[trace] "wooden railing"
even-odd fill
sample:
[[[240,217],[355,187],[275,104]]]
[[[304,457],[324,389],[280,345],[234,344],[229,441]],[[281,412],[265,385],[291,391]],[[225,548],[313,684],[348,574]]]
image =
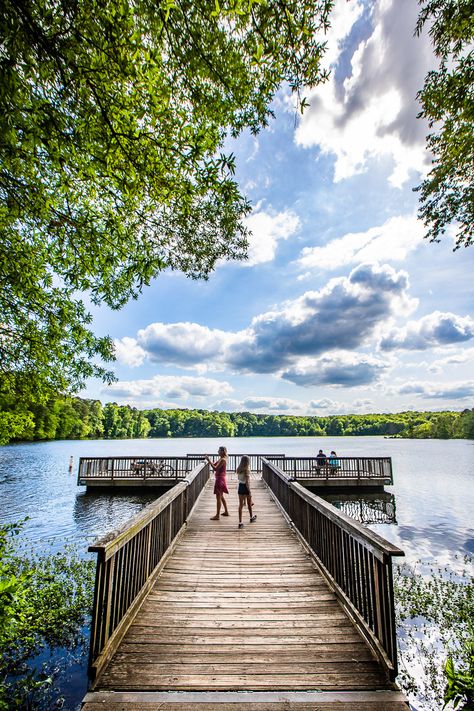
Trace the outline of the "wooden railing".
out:
[[[285,454],[239,454],[234,453],[228,454],[227,469],[229,471],[236,471],[243,455],[248,456],[250,460],[250,468],[253,473],[261,473],[262,469],[262,459],[267,459],[273,461],[279,461],[285,458]],[[202,461],[206,454],[187,454],[188,458],[195,463]],[[212,461],[218,460],[218,455],[214,453],[208,453]]]
[[[325,463],[315,457],[285,457],[276,461],[273,456],[269,455],[264,458],[270,461],[275,461],[279,468],[294,479],[318,479],[327,481],[332,479],[365,481],[374,480],[383,480],[383,484],[393,484],[392,463],[390,457],[379,458],[371,457],[338,457],[331,461],[327,459]]]
[[[108,457],[81,457],[79,461],[78,484],[82,485],[90,482],[96,485],[117,483],[133,485],[143,482],[178,481],[184,479],[193,468],[204,460],[205,454],[193,454],[182,457],[162,456]],[[393,479],[391,458],[338,457],[336,463],[327,462],[323,464],[314,457],[287,457],[283,454],[248,454],[252,473],[262,473],[262,459],[275,462],[279,468],[294,479],[301,480],[315,480],[330,484],[330,482],[352,484],[362,483],[393,484]],[[235,471],[243,455],[233,453],[228,456],[228,471]]]
[[[179,535],[183,530],[188,516],[209,477],[209,464],[201,463],[191,472],[187,481],[181,481],[169,491],[147,507],[118,532],[108,535],[89,547],[89,552],[97,552],[97,564],[91,628],[89,662],[89,676],[94,679],[114,652],[168,556]]]
[[[369,642],[393,680],[397,673],[396,633],[392,573],[392,557],[404,555],[403,551],[347,516],[291,479],[273,463],[264,460],[262,476],[301,537],[315,557],[323,573],[344,607]]]
[[[163,457],[136,456],[134,457],[81,457],[79,461],[78,478],[78,485],[85,484],[91,479],[107,482],[128,480],[133,481],[172,479],[177,481],[186,478],[190,471],[196,466],[197,462],[192,462],[186,457]]]

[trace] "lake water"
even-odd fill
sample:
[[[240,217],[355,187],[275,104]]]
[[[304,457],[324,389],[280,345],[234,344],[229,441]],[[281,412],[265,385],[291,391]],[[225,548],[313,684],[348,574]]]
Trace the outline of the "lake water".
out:
[[[97,441],[66,441],[9,445],[0,449],[0,520],[3,524],[28,517],[22,536],[36,550],[59,550],[67,543],[76,543],[86,556],[87,547],[93,540],[118,527],[153,499],[153,495],[85,494],[85,487],[77,487],[77,465],[80,456],[182,456],[189,452],[217,452],[218,446],[225,445],[231,453],[281,453],[290,456],[314,456],[320,447],[327,453],[335,447],[339,456],[392,456],[394,485],[385,489],[392,496],[370,498],[365,502],[335,502],[342,510],[359,512],[365,521],[385,521],[370,524],[371,528],[405,551],[407,562],[433,563],[457,567],[459,557],[474,554],[474,440],[402,440],[373,437],[305,438],[247,438]],[[85,663],[68,670],[65,709],[76,709],[86,691]],[[74,463],[72,472],[68,469],[71,455]]]

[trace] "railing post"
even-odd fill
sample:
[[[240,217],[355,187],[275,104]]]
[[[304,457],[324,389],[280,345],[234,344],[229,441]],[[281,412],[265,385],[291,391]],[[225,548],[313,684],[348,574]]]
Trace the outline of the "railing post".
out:
[[[152,524],[151,522],[148,526],[147,547],[147,551],[146,572],[146,577],[147,579],[150,573],[151,547],[152,528]]]
[[[112,604],[113,584],[113,578],[115,567],[115,556],[111,558],[109,568],[107,585],[108,587],[107,594],[107,598],[105,602],[105,609],[104,632],[104,646],[109,638],[110,628],[110,621]]]

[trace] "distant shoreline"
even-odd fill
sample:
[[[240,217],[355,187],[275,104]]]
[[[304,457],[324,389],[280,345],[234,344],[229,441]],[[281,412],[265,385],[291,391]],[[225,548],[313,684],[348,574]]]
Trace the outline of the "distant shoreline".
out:
[[[160,439],[221,437],[225,438],[256,437],[323,437],[380,436],[399,439],[474,439],[474,408],[460,411],[407,411],[396,413],[321,415],[258,414],[247,412],[228,412],[197,409],[139,409],[129,406],[71,397],[51,399],[47,404],[32,406],[27,410],[20,407],[0,410],[0,443],[66,440]]]

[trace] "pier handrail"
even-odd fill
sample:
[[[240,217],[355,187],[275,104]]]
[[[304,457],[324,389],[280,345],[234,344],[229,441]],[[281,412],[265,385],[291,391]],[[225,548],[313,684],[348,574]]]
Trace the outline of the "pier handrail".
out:
[[[310,492],[279,469],[279,465],[264,459],[262,476],[293,525],[314,556],[323,574],[346,610],[369,643],[392,680],[397,676],[397,652],[392,567],[392,557],[404,555],[403,551],[341,512],[321,498]]]
[[[87,483],[87,479],[103,480],[104,482],[126,480],[132,482],[168,480],[172,478],[176,481],[185,479],[196,464],[189,461],[187,457],[138,455],[132,456],[86,457],[80,457],[78,469],[78,485]]]
[[[209,465],[201,462],[189,475],[187,479],[178,483],[169,491],[145,508],[117,531],[106,535],[88,548],[89,552],[97,552],[97,563],[90,638],[88,675],[94,680],[114,652],[180,535],[185,528],[187,519],[209,476]]]
[[[262,466],[261,461],[264,459],[279,461],[285,458],[285,454],[279,454],[241,453],[229,453],[228,458],[227,467],[228,471],[235,471],[243,455],[250,457],[250,468],[253,473],[257,472],[261,473]],[[190,460],[200,461],[207,455],[199,453],[188,453],[187,456]],[[209,454],[211,459],[218,459],[217,454]]]
[[[335,463],[331,463],[329,456],[324,463],[318,461],[316,456],[310,457],[290,457],[278,461],[278,465],[281,470],[295,479],[318,479],[325,480],[336,479],[340,480],[349,479],[360,480],[383,479],[384,484],[393,484],[392,462],[390,457],[334,457]],[[262,455],[269,461],[275,461],[274,457]]]

